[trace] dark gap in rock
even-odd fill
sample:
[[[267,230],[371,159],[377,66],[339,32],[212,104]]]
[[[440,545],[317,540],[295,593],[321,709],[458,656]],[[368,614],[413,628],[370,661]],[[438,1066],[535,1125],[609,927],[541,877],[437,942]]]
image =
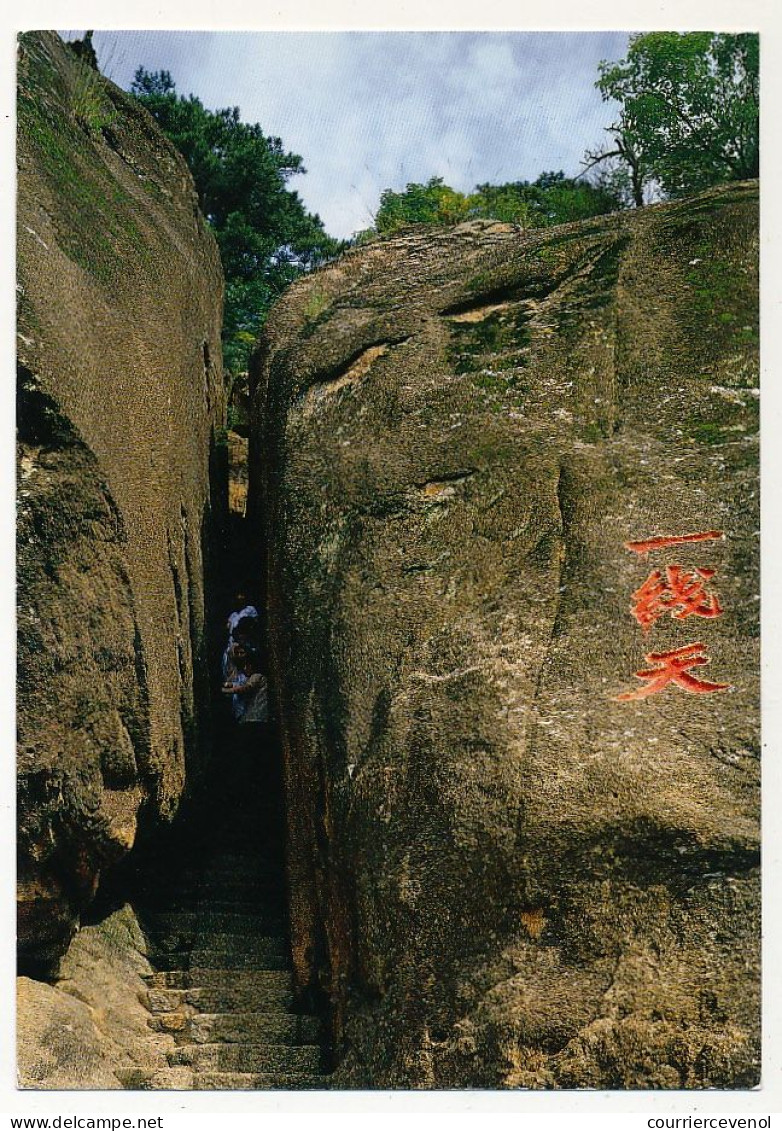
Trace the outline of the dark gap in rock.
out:
[[[410,339],[411,335],[404,335],[396,338],[379,339],[366,343],[349,355],[349,357],[338,365],[318,372],[305,391],[316,386],[327,388],[345,378],[355,366],[359,366],[363,359],[370,360],[376,351],[384,351],[376,355],[378,361],[386,352],[403,344]]]
[[[423,482],[417,482],[415,485],[418,489],[423,490],[443,484],[457,482],[462,482],[473,476],[478,469],[473,467],[447,472],[434,476],[428,480]]]
[[[81,924],[99,925],[129,902],[146,939],[147,956],[155,972],[147,977],[152,1030],[175,1033],[176,1048],[167,1054],[171,1073],[193,1072],[192,1088],[199,1088],[199,1077],[226,1072],[224,1087],[295,1088],[322,1087],[332,1065],[325,1034],[325,995],[315,988],[295,993],[290,945],[285,867],[285,811],[280,740],[273,724],[237,724],[230,715],[230,699],[217,693],[214,676],[204,692],[212,697],[211,758],[196,788],[187,789],[175,819],[166,828],[140,833],[133,851],[107,873]],[[263,614],[257,592],[257,548],[239,515],[228,515],[228,521],[217,526],[219,541],[203,547],[204,561],[219,573],[222,614],[231,604],[226,595],[241,586]],[[225,632],[225,615],[211,628],[211,655],[199,654],[192,642],[194,611],[189,599],[193,589],[194,556],[189,523],[183,522],[185,575],[181,577],[173,545],[170,556],[182,633],[187,631],[182,619],[189,618],[194,665],[218,671]],[[125,1072],[126,1088],[168,1086],[158,1075],[146,1083],[141,1064]]]
[[[525,281],[523,286],[518,284],[500,286],[458,301],[444,308],[438,312],[441,317],[448,318],[482,311],[486,307],[517,303],[532,299],[539,300],[555,290],[559,280],[543,279],[537,280],[533,278]]]

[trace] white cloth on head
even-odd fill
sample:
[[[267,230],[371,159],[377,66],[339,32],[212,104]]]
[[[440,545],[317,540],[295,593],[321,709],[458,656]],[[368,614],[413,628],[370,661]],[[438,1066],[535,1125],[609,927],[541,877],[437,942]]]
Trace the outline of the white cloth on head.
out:
[[[247,605],[242,610],[231,613],[228,619],[229,633],[229,643],[233,643],[233,634],[238,624],[243,618],[248,617],[259,618],[258,610],[253,605]]]

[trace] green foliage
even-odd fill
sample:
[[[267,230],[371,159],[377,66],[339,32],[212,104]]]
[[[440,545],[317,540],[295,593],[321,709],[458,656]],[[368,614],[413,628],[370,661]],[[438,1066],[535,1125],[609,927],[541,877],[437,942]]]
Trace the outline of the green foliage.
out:
[[[613,142],[600,153],[588,152],[585,159],[592,164],[615,156],[626,164],[634,180],[634,197],[639,205],[643,185],[654,179],[668,196],[677,197],[723,182],[759,176],[759,42],[756,34],[673,33],[657,32],[633,36],[626,59],[616,63],[601,62],[597,86],[605,99],[620,102],[619,118],[608,128]]]
[[[572,222],[615,211],[623,205],[621,195],[611,186],[596,185],[584,180],[567,178],[563,172],[543,172],[534,182],[523,181],[498,186],[478,185],[471,199],[474,215],[508,221],[527,227],[542,227]]]
[[[467,196],[444,185],[442,178],[433,177],[425,184],[409,183],[403,193],[387,189],[381,194],[379,210],[375,218],[375,230],[381,234],[391,233],[411,224],[450,224],[457,223],[468,216],[469,208]]]
[[[90,133],[99,134],[104,128],[112,124],[117,117],[117,111],[105,94],[99,74],[82,63],[73,87],[71,97],[71,106],[75,119]]]
[[[300,156],[286,152],[279,138],[265,136],[259,124],[242,123],[238,107],[210,111],[195,96],[179,96],[169,71],[151,72],[138,68],[131,91],[152,114],[165,134],[183,155],[195,180],[200,206],[217,239],[226,281],[224,328],[224,360],[230,373],[244,369],[272,301],[300,274],[338,251],[341,245],[326,234],[320,218],[307,212],[298,195],[286,186],[291,175],[305,172]]]
[[[442,178],[432,178],[424,184],[410,183],[402,193],[388,189],[382,193],[374,230],[379,234],[392,233],[412,224],[448,225],[475,218],[494,219],[527,227],[540,227],[564,223],[610,212],[622,206],[622,193],[611,185],[597,185],[584,181],[567,178],[563,172],[548,172],[540,175],[535,182],[521,181],[498,185],[480,184],[469,194],[461,193],[444,184]]]

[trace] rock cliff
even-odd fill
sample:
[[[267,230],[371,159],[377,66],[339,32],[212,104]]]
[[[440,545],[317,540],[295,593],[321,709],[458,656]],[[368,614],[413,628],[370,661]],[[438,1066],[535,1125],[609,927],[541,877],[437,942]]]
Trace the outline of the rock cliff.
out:
[[[749,1086],[758,1080],[758,774],[757,187],[731,185],[690,200],[535,233],[488,221],[378,241],[295,285],[273,312],[254,373],[250,514],[266,545],[275,692],[285,754],[294,957],[300,989],[329,998],[340,1061],[334,1083],[362,1087],[696,1088]]]
[[[199,774],[208,691],[205,641],[212,524],[224,515],[226,485],[217,472],[224,403],[220,348],[222,277],[216,246],[202,219],[188,169],[143,108],[73,55],[52,33],[30,33],[20,41],[18,121],[18,484],[19,936],[24,970],[47,970],[64,951],[80,911],[91,898],[103,872],[132,848],[138,833],[173,817],[187,783]]]

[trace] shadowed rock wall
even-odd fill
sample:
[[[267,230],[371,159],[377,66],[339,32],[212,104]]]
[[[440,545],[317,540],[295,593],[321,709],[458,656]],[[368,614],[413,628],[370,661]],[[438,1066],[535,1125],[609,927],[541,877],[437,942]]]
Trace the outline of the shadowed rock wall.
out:
[[[18,529],[19,905],[20,951],[27,968],[48,968],[63,951],[81,908],[89,901],[104,870],[133,846],[138,830],[172,818],[187,782],[197,773],[208,706],[205,587],[214,570],[208,551],[212,528],[227,506],[216,444],[225,417],[220,348],[223,282],[216,245],[201,216],[188,169],[143,109],[66,49],[53,33],[31,33],[20,38],[18,112],[18,391],[19,525]]]
[[[256,369],[251,448],[251,516],[267,538],[270,630],[289,804],[289,866],[294,954],[300,988],[329,997],[340,1064],[335,1079],[345,1086],[675,1088],[751,1086],[758,1079],[758,770],[757,189],[748,184],[725,187],[691,200],[530,234],[487,221],[438,232],[412,232],[365,247],[295,286],[273,311]],[[630,612],[631,597],[659,569],[657,615],[646,632]],[[679,664],[676,684],[651,681],[664,662],[645,657],[699,644],[695,665]],[[624,544],[660,535],[721,534],[636,554]],[[649,696],[618,701],[617,695],[646,688]],[[672,600],[682,579],[690,596]]]

